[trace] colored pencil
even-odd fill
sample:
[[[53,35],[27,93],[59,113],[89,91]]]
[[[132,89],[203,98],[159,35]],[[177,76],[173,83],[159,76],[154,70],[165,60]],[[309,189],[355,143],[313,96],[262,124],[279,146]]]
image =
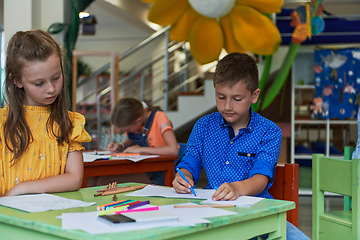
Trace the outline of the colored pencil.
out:
[[[112,188],[108,188],[97,190],[97,192],[103,192],[116,189],[120,189],[132,187],[130,185],[128,186],[121,186]]]
[[[152,211],[159,210],[159,207],[157,206],[155,207],[144,208],[138,209],[134,209],[126,210],[116,211],[115,214],[127,213],[132,212],[139,212]]]
[[[133,204],[126,208],[125,209],[125,210],[129,210],[135,208],[145,205],[149,204],[151,202],[149,201],[143,201],[145,202],[140,202],[136,204]]]
[[[115,194],[117,193],[121,193],[125,192],[132,191],[136,190],[141,189],[147,186],[149,184],[145,184],[143,185],[142,185],[131,187],[121,189],[117,189],[115,188],[108,191],[103,192],[102,195],[102,196]]]
[[[190,184],[186,177],[185,176],[178,167],[177,169],[176,167],[176,170],[185,181],[189,184]],[[190,189],[191,191],[194,195],[195,197],[196,195],[196,194],[192,186]]]
[[[109,136],[111,143],[113,143],[113,141],[110,130],[107,128],[106,129],[106,130]]]
[[[120,210],[126,209],[124,208],[128,206],[129,205],[125,205],[123,206],[122,206],[118,208],[114,208],[106,210],[100,211],[98,213],[99,216],[105,215],[117,212],[118,211],[122,211]]]
[[[140,153],[115,153],[115,156],[140,156]]]
[[[102,210],[102,208],[107,206],[117,204],[123,202],[128,201],[130,200],[119,200],[119,201],[112,203],[105,204],[97,206],[97,210]]]
[[[174,205],[174,208],[203,208],[212,207],[217,208],[234,207],[236,206],[231,204],[227,205],[216,204],[214,205]]]
[[[106,206],[101,209],[103,210],[107,210],[113,208],[120,207],[124,205],[129,205],[137,200],[127,200],[127,201],[120,203],[115,204]]]

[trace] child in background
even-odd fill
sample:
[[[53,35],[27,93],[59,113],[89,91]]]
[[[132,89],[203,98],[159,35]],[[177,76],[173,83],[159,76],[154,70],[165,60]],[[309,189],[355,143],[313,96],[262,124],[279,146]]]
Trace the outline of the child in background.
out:
[[[106,149],[112,152],[117,152],[134,153],[160,155],[177,155],[179,150],[177,142],[171,123],[164,112],[150,105],[141,102],[133,98],[125,98],[118,100],[112,110],[111,119],[111,124],[115,126],[119,131],[127,134],[127,139],[122,143],[118,144],[114,143],[110,143]],[[161,175],[159,172],[152,172],[147,174],[153,184],[164,185],[164,171]]]
[[[275,168],[280,153],[282,133],[280,129],[276,124],[252,111],[251,104],[256,103],[258,99],[260,91],[258,87],[258,71],[256,63],[253,58],[246,54],[230,53],[219,61],[215,71],[214,80],[217,112],[203,117],[196,123],[188,140],[185,153],[178,166],[189,182],[188,184],[177,172],[173,183],[174,189],[179,193],[191,193],[190,188],[199,180],[201,169],[204,168],[208,179],[208,188],[217,189],[211,199],[216,200],[236,200],[239,196],[246,195],[267,198],[273,198],[268,191],[272,184]],[[287,226],[287,239],[293,239],[300,240],[309,238],[288,221]]]
[[[78,190],[81,186],[83,175],[83,167],[82,142],[90,142],[92,137],[84,130],[85,119],[81,114],[68,111],[67,92],[67,86],[63,70],[61,49],[54,39],[47,33],[41,30],[33,30],[25,32],[19,31],[10,40],[7,50],[5,87],[7,107],[0,109],[0,128],[0,196],[11,196],[20,194],[71,191]]]

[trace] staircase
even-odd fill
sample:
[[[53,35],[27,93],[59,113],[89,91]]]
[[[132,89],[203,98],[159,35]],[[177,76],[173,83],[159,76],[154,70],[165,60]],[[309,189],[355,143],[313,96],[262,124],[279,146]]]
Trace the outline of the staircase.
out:
[[[151,104],[155,106],[159,106],[167,115],[172,123],[176,135],[181,134],[185,131],[191,130],[193,125],[196,120],[207,113],[215,111],[215,97],[211,71],[216,66],[216,62],[200,67],[193,59],[185,43],[169,42],[169,26],[157,32],[122,54],[119,55],[119,67],[135,53],[139,55],[139,52],[155,41],[164,40],[166,44],[161,44],[162,47],[154,48],[153,55],[146,55],[148,50],[137,64],[127,71],[120,71],[117,82],[117,99],[125,97],[133,97]],[[107,146],[106,142],[110,142],[106,129],[111,127],[109,122],[110,116],[111,102],[116,102],[112,98],[114,95],[108,81],[104,80],[102,84],[98,84],[99,75],[111,68],[111,63],[108,63],[85,78],[78,79],[76,89],[82,88],[93,85],[97,87],[93,90],[88,92],[83,96],[75,98],[77,101],[73,103],[74,109],[84,114],[87,120],[86,130],[93,136],[94,141],[86,147],[89,149],[100,149],[100,146]],[[203,84],[199,86],[197,82],[200,79]],[[96,101],[89,102],[89,99],[96,99]]]
[[[204,81],[204,89],[202,94],[192,95],[179,95],[178,98],[177,105],[178,111],[165,111],[165,112],[169,118],[173,125],[175,132],[179,132],[179,130],[184,129],[188,124],[193,122],[205,114],[214,110],[215,106],[216,106],[215,101],[215,92],[212,79],[208,79]]]

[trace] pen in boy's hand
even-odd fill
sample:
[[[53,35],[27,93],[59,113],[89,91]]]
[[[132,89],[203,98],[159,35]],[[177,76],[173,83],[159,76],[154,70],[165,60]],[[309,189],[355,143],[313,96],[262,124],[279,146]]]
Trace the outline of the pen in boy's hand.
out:
[[[176,170],[185,181],[190,184],[186,177],[185,177],[179,168],[176,168]],[[195,197],[196,195],[196,194],[192,186],[190,189],[191,191],[194,195]]]

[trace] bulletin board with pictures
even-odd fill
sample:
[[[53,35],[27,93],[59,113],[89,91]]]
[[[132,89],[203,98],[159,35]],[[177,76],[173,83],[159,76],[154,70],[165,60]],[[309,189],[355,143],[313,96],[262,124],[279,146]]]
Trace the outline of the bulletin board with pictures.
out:
[[[359,103],[357,99],[360,89],[360,48],[348,48],[344,49],[327,49],[315,50],[314,55],[315,92],[314,99],[314,103],[312,117],[316,119],[338,119],[340,120],[357,118],[357,114],[359,107]]]

